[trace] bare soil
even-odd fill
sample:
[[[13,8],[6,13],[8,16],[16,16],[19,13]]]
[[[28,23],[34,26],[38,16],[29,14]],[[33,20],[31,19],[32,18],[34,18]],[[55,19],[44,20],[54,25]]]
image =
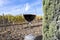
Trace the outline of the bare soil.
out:
[[[14,25],[12,26],[0,27],[0,40],[23,40],[26,34],[27,35],[31,33],[36,37],[35,40],[41,40],[42,38],[42,25],[34,26],[36,27],[32,26],[32,28],[23,28],[24,25]],[[41,23],[42,23],[42,22],[41,21]]]

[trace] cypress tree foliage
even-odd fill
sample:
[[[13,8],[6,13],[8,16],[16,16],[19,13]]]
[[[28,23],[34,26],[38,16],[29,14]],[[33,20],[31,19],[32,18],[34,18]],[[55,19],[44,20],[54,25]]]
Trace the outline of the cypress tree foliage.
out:
[[[60,35],[59,37],[60,33],[60,0],[43,0],[43,8],[44,12],[43,23],[43,40],[60,40]]]

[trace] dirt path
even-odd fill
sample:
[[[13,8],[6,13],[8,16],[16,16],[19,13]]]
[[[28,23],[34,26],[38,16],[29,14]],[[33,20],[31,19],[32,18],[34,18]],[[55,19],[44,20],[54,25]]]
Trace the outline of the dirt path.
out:
[[[33,28],[24,28],[23,25],[16,25],[14,26],[4,27],[0,27],[0,37],[1,39],[0,40],[23,40],[25,35],[28,35],[30,33],[34,34],[35,37],[36,35],[36,39],[34,40],[39,40],[40,37],[40,40],[42,39],[42,35],[41,37],[42,33],[42,25],[34,26],[31,27]]]

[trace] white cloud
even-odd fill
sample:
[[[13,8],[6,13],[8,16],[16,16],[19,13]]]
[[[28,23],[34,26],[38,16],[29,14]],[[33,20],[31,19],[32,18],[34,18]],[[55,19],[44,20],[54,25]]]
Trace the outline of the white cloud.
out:
[[[4,2],[1,0],[0,1],[0,5],[3,5]]]
[[[25,11],[27,11],[31,8],[30,7],[29,3],[26,3],[25,6]]]
[[[26,6],[18,5],[19,6],[15,6],[11,8],[12,7],[8,8],[7,7],[7,12],[4,13],[6,14],[11,13],[9,14],[16,15],[22,13],[26,12],[25,11],[24,9],[25,7]],[[23,7],[20,7],[21,6]]]
[[[5,5],[6,4],[7,4],[11,1],[7,0],[0,0],[0,7]]]
[[[5,8],[3,5],[7,4],[12,1],[6,0],[0,0],[0,7],[1,5],[4,7],[1,7],[0,8],[0,10],[4,10],[2,11],[0,11],[1,13],[4,13],[4,11],[6,15],[7,14],[9,13],[13,15],[16,15],[22,13],[20,14],[25,13],[29,13],[31,11],[32,12],[36,12],[34,11],[35,7],[34,9],[34,6],[42,4],[40,2],[40,1],[35,2],[31,4],[27,3],[22,5],[13,6],[9,6],[8,7],[6,6]],[[39,9],[36,9],[38,11],[35,11],[39,13],[39,10],[41,14],[42,12],[42,8],[40,7],[41,8],[36,7]],[[31,9],[32,9],[33,10],[31,10]],[[35,13],[35,14],[36,14],[37,13]]]

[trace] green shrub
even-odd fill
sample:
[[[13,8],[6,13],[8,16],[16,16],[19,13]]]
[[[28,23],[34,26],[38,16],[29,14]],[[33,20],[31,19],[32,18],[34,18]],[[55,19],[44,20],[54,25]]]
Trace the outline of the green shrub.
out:
[[[60,13],[60,0],[43,0],[43,9],[44,13],[43,22],[43,32],[42,30],[43,34],[43,40],[57,40],[58,36],[57,38],[56,33],[58,35],[57,22],[60,18],[59,19]],[[59,38],[59,40],[60,40],[60,39]]]

